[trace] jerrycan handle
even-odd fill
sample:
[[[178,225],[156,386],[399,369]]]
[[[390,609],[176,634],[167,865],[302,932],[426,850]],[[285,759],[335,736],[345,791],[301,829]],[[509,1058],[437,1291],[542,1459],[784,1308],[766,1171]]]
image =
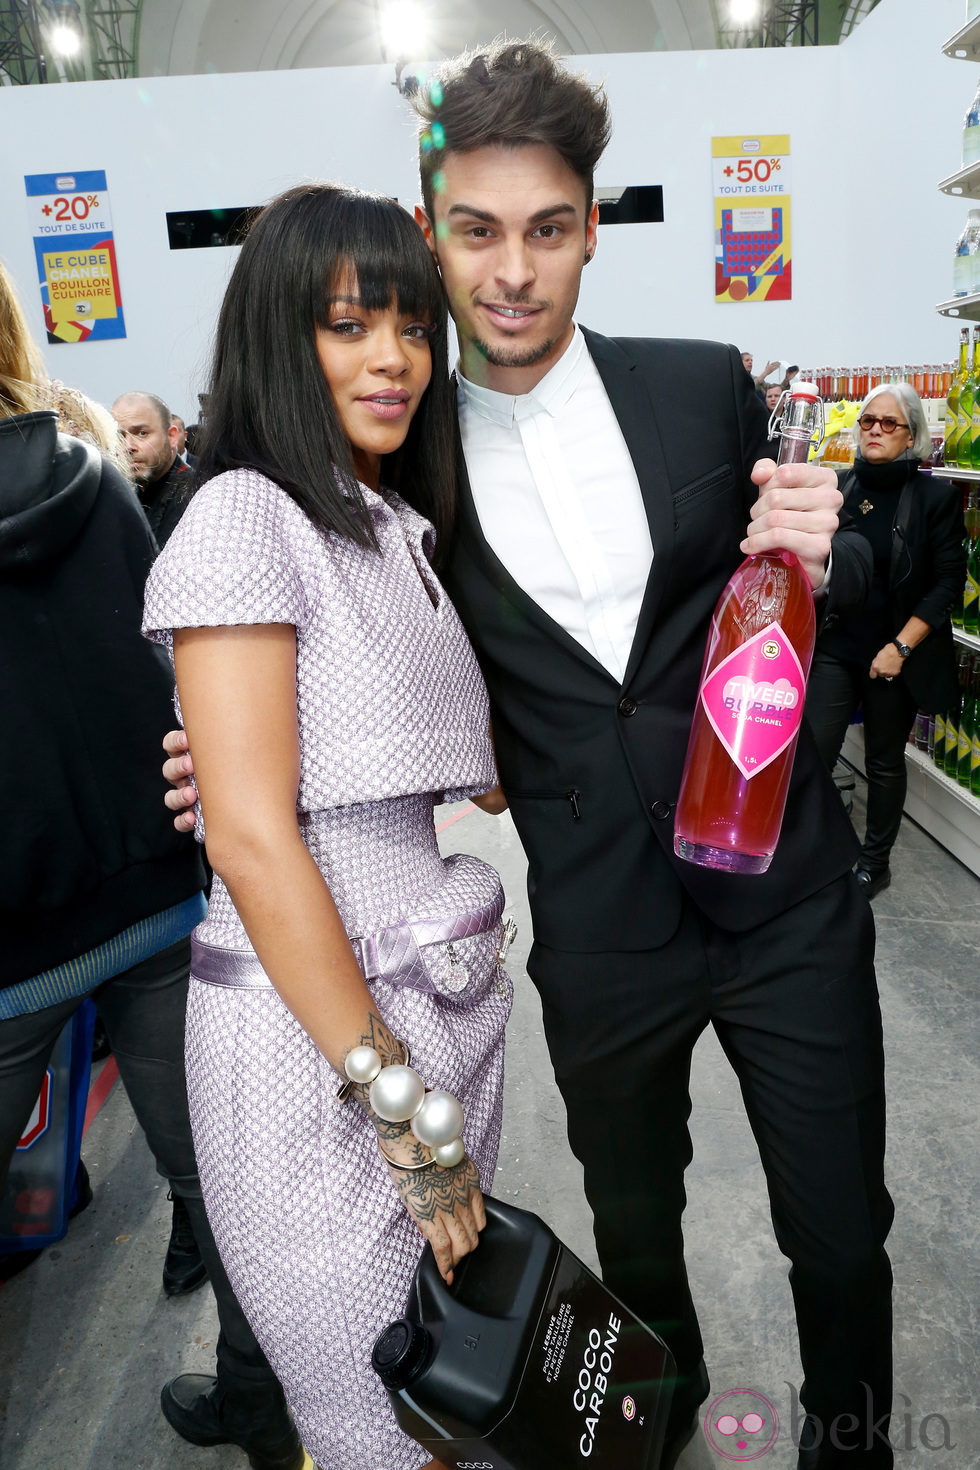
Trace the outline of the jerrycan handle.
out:
[[[419,1291],[442,1317],[455,1308],[490,1318],[502,1319],[527,1316],[548,1289],[562,1246],[552,1231],[537,1215],[484,1195],[487,1223],[479,1238],[479,1245],[455,1267],[453,1286],[447,1286],[437,1268],[431,1248],[426,1247],[417,1276]]]

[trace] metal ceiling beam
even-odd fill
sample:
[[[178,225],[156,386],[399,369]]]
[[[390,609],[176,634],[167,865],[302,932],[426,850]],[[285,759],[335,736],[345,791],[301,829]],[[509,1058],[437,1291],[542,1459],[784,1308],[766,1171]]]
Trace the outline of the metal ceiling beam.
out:
[[[716,0],[718,19],[718,43],[721,48],[746,47],[771,47],[837,44],[848,36],[862,19],[878,4],[880,0],[761,0],[757,14],[751,22],[737,24],[731,18],[732,0]]]
[[[762,47],[819,45],[818,0],[770,0],[763,10],[762,35]]]
[[[90,79],[114,79],[138,76],[137,44],[142,0],[79,0],[81,48],[75,57],[56,56],[50,45],[49,32],[56,18],[51,5],[44,0],[0,0],[0,84],[27,85]]]
[[[22,85],[46,82],[47,78],[47,60],[43,46],[38,16],[34,6],[25,4],[23,0],[0,0],[0,69],[7,84]]]

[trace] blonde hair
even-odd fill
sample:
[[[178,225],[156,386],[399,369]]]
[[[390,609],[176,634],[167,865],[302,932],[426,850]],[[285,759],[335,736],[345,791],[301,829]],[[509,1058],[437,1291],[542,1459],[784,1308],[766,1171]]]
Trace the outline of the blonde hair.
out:
[[[44,410],[53,410],[59,415],[58,431],[91,444],[132,482],[131,462],[121,443],[116,423],[107,409],[80,391],[48,377],[39,351],[32,338],[8,272],[0,260],[0,418]]]
[[[0,416],[7,417],[35,410],[38,406],[36,399],[37,390],[47,384],[47,375],[39,352],[31,336],[8,272],[0,261]]]
[[[40,389],[35,407],[52,409],[59,414],[59,432],[92,444],[103,457],[110,459],[128,481],[132,482],[132,467],[130,458],[123,445],[117,424],[109,410],[77,389],[66,386],[58,380],[51,380]]]

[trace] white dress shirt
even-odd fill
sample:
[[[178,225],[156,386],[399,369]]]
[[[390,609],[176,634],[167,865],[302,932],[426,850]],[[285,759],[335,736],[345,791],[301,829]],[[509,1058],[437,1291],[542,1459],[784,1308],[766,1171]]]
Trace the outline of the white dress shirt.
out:
[[[580,329],[576,325],[570,347],[531,392],[515,396],[496,392],[466,380],[457,366],[459,420],[469,480],[482,531],[494,552],[521,588],[622,683],[654,554],[649,527],[634,466],[618,423]]]

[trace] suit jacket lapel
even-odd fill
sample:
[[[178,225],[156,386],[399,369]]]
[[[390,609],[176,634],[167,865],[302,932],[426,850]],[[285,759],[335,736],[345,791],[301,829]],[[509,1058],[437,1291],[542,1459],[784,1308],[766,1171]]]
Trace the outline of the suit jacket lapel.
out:
[[[616,682],[608,670],[541,607],[514,579],[485,538],[474,503],[457,423],[457,535],[484,570],[497,591],[522,615],[556,642],[610,682]]]
[[[623,684],[629,685],[642,658],[652,632],[672,553],[674,533],[674,512],[667,467],[654,405],[646,385],[633,360],[620,344],[583,329],[587,344],[608,395],[634,465],[650,528],[653,551],[653,562],[641,606]]]

